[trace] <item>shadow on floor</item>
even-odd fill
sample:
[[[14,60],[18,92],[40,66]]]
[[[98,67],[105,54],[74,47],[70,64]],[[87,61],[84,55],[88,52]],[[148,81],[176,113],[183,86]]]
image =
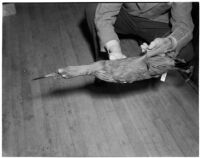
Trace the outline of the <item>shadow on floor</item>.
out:
[[[140,81],[130,84],[126,84],[108,83],[103,84],[105,85],[99,86],[95,85],[92,81],[92,83],[84,84],[80,86],[68,87],[58,88],[48,92],[49,93],[45,93],[41,94],[42,96],[42,98],[46,98],[62,97],[70,94],[74,94],[78,95],[81,93],[88,93],[93,95],[91,96],[106,97],[104,96],[115,97],[119,95],[119,94],[122,95],[122,96],[128,94],[126,93],[130,93],[133,95],[137,93],[145,92],[147,89],[151,89],[156,90],[159,86],[160,84],[158,80],[160,79],[149,79],[151,80]]]

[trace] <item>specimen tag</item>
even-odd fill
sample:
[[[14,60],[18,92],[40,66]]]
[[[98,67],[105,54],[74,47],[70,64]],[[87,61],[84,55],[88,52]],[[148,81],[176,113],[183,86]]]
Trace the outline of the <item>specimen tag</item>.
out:
[[[165,74],[162,74],[160,79],[162,82],[166,82],[165,81],[167,74],[168,73],[163,73]]]

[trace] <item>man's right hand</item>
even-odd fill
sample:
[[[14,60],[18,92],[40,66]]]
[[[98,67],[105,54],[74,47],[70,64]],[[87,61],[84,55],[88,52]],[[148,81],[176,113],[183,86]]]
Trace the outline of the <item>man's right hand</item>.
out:
[[[109,59],[112,60],[123,59],[127,57],[124,55],[124,54],[116,52],[112,52],[114,53],[109,53]]]
[[[126,58],[126,56],[122,53],[121,48],[119,42],[115,40],[112,40],[106,43],[106,48],[108,52],[109,58],[110,60],[114,60]]]

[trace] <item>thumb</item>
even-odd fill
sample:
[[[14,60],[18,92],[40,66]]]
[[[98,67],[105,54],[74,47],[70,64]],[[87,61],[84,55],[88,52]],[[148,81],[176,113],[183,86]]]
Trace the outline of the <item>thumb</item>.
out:
[[[152,49],[156,47],[158,45],[159,41],[160,40],[156,39],[155,40],[151,42],[148,48],[148,49]]]

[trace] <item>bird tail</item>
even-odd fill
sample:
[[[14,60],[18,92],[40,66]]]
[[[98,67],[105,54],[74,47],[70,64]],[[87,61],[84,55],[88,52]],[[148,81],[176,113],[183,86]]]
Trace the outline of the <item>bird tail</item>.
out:
[[[175,69],[179,70],[178,71],[182,72],[187,75],[186,78],[186,82],[188,82],[192,76],[193,75],[194,67],[195,66],[193,66],[188,63],[184,61],[186,60],[176,58],[175,60],[174,58],[175,62]]]

